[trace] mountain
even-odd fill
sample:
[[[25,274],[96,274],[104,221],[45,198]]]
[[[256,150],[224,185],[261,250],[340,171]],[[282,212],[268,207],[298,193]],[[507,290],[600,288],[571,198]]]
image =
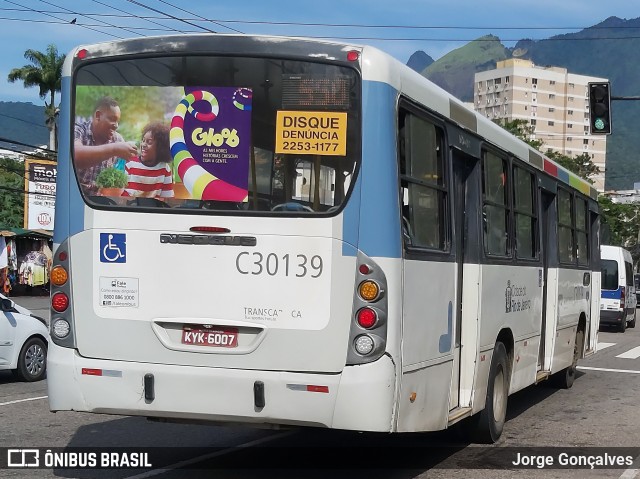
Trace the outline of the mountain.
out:
[[[496,61],[512,57],[529,59],[538,65],[552,65],[566,68],[571,73],[608,78],[611,82],[611,93],[613,97],[640,97],[640,35],[640,18],[628,20],[610,16],[598,24],[574,33],[554,36],[543,40],[521,40],[512,48],[505,47],[497,36],[491,35],[479,38],[435,61],[423,51],[416,51],[409,59],[412,67],[461,100],[470,102],[473,98],[474,73],[494,68]],[[640,126],[640,101],[623,101],[614,99],[612,106],[612,132],[607,141],[607,173],[605,186],[607,190],[632,189],[635,182],[640,182],[640,136],[636,131]],[[8,139],[36,146],[48,144],[48,131],[44,124],[44,107],[28,103],[0,102],[0,149],[2,139]]]
[[[424,52],[420,50],[413,53],[407,62],[407,65],[414,70],[418,72],[422,72],[426,68],[434,62],[433,58]]]
[[[499,38],[489,34],[448,53],[423,70],[422,74],[441,87],[463,101],[473,101],[473,79],[475,73],[495,68],[496,61],[511,57],[509,50],[500,43]]]
[[[31,103],[19,102],[0,102],[0,148],[24,150],[32,150],[27,146],[8,143],[6,140],[22,143],[36,147],[49,144],[49,131],[45,125],[45,119],[44,106],[36,106]]]
[[[640,28],[640,18],[627,20],[614,17],[610,17],[600,23],[575,33],[559,35],[538,41],[523,39],[512,48],[505,48],[496,36],[491,35],[479,38],[435,61],[420,73],[463,101],[471,101],[473,97],[474,72],[495,68],[495,62],[507,58],[516,57],[530,59],[537,65],[565,67],[570,73],[607,78],[611,81],[611,97],[636,97],[640,95],[640,38],[637,34]],[[634,182],[640,182],[640,136],[635,131],[640,125],[636,119],[640,113],[640,102],[614,100],[612,106],[612,133],[607,140],[607,174],[605,188],[609,190],[632,189]]]

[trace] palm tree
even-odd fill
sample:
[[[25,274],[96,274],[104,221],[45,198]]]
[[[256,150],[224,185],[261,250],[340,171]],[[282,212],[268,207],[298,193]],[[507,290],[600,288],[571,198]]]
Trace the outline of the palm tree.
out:
[[[45,123],[50,132],[50,149],[57,150],[56,119],[58,109],[55,105],[55,93],[61,91],[61,87],[62,67],[66,56],[58,54],[57,46],[49,44],[45,53],[29,49],[25,51],[24,57],[32,63],[19,68],[15,68],[11,70],[8,76],[8,82],[14,82],[18,80],[22,80],[26,89],[35,86],[39,88],[39,95],[43,100],[50,94],[50,101],[48,105],[45,99]]]

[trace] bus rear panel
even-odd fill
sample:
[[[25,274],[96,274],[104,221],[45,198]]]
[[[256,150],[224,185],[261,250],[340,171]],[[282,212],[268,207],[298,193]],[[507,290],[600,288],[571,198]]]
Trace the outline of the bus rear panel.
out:
[[[361,85],[359,61],[349,60],[344,49],[328,43],[312,55],[304,41],[278,45],[279,56],[272,55],[274,45],[264,40],[196,37],[188,42],[164,43],[161,49],[148,40],[96,45],[74,50],[65,66],[63,121],[77,130],[64,133],[60,150],[70,152],[66,164],[61,166],[60,199],[68,212],[56,224],[56,266],[68,270],[69,280],[52,291],[52,321],[62,337],[55,336],[50,358],[50,409],[73,410],[179,419],[270,424],[292,424],[388,431],[391,427],[395,381],[394,364],[385,356],[387,298],[385,266],[358,252],[358,184],[360,172]],[[121,112],[117,131],[125,141],[135,142],[140,158],[111,159],[97,165],[112,176],[129,176],[124,191],[114,191],[103,177],[89,178],[81,160],[77,125],[97,124],[97,106],[104,97],[115,99]],[[144,160],[145,125],[159,122],[170,128],[171,194],[148,194],[132,171]],[[363,282],[378,292],[364,300],[359,290]],[[361,328],[355,315],[364,307],[363,322]]]

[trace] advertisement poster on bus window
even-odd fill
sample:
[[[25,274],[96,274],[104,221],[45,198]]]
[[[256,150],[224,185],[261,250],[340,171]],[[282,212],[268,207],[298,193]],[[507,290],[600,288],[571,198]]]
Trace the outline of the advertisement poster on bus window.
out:
[[[188,87],[78,86],[76,90],[75,131],[73,160],[81,187],[87,196],[107,196],[118,199],[117,203],[124,204],[133,197],[155,198],[164,201],[170,198],[235,202],[247,202],[251,141],[252,90],[244,87]]]

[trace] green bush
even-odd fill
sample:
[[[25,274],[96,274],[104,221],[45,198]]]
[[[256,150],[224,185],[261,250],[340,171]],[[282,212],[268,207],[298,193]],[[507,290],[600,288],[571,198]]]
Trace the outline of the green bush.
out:
[[[125,172],[119,169],[111,167],[103,170],[98,174],[95,182],[97,187],[104,188],[125,188],[128,183],[128,178]]]

